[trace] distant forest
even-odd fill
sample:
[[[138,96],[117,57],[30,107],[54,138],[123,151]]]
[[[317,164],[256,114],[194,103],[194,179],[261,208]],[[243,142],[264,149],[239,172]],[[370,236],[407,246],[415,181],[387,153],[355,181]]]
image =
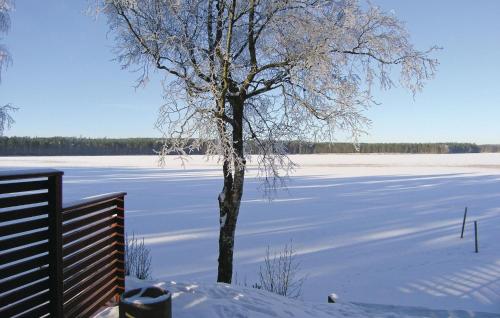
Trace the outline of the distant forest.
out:
[[[125,138],[121,139],[101,138],[51,137],[47,138],[37,137],[0,137],[0,156],[43,156],[100,155],[153,155],[160,147],[162,142],[154,138]],[[460,153],[500,152],[500,145],[478,145],[471,143],[362,143],[358,145],[358,149],[351,143],[321,143],[289,141],[287,145],[288,153],[293,154],[343,153],[433,153],[437,154]],[[192,154],[204,154],[202,149]]]

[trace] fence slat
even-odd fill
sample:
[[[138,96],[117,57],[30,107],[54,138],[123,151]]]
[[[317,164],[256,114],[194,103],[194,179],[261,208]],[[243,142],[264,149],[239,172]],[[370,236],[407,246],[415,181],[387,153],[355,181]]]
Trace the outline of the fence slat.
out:
[[[27,169],[23,170],[0,171],[0,181],[12,180],[31,179],[47,177],[57,175],[63,175],[63,172],[55,169]]]
[[[0,296],[0,307],[5,307],[10,304],[14,303],[29,297],[32,295],[49,289],[49,283],[48,279],[44,280],[16,290],[7,294]]]
[[[100,222],[94,225],[83,228],[84,229],[77,230],[69,234],[64,235],[63,238],[63,244],[66,245],[71,243],[84,237],[97,232],[111,226],[116,222],[115,218],[109,218],[101,222]]]
[[[34,232],[1,240],[0,241],[0,250],[6,250],[19,247],[25,245],[34,243],[48,239],[48,230],[43,230],[41,231]]]
[[[90,265],[83,267],[83,269],[70,277],[65,277],[64,284],[63,282],[65,292],[73,286],[77,285],[81,281],[86,277],[90,275],[107,264],[118,262],[115,254],[109,254],[102,257],[99,261],[90,263]]]
[[[10,224],[8,225],[0,226],[0,237],[5,236],[11,235],[34,230],[42,228],[48,227],[48,218],[43,218],[41,219],[31,220],[27,221]]]
[[[0,309],[0,317],[11,317],[25,312],[30,309],[45,303],[49,302],[49,291],[42,293],[11,306],[4,309]],[[29,315],[28,315],[28,317],[34,317]]]
[[[69,222],[63,224],[63,229],[64,233],[66,233],[77,229],[91,224],[104,219],[109,218],[116,214],[116,209],[112,206],[107,209],[108,210],[101,211],[98,213],[85,218],[80,218],[80,219]]]
[[[4,279],[12,276],[20,274],[27,271],[42,267],[48,264],[49,259],[49,255],[43,255],[38,257],[17,263],[5,267],[0,270],[0,279]]]
[[[3,265],[21,260],[27,258],[43,253],[47,253],[48,245],[47,241],[42,243],[39,243],[34,245],[18,249],[8,252],[4,252],[0,253],[0,265]]]
[[[0,282],[0,293],[4,293],[10,290],[12,290],[25,285],[44,278],[48,277],[48,267],[40,268],[40,269],[17,276],[4,281]]]
[[[21,219],[30,217],[34,217],[48,214],[48,212],[47,205],[43,205],[39,206],[36,206],[27,208],[12,210],[5,212],[0,212],[0,222],[15,221]]]
[[[108,238],[88,248],[82,250],[70,256],[69,256],[63,260],[64,267],[68,267],[71,266],[79,261],[88,257],[95,253],[99,252],[102,249],[108,246],[113,246],[116,244],[116,240],[113,239],[115,238]]]
[[[93,246],[92,244],[96,242],[100,242],[102,240],[107,238],[114,237],[115,233],[115,228],[110,227],[102,231],[101,231],[92,236],[90,236],[76,242],[64,247],[63,250],[63,256],[65,257],[81,250],[84,248]]]
[[[114,271],[103,277],[93,285],[89,288],[84,291],[71,301],[66,304],[68,312],[67,316],[72,317],[76,314],[74,313],[80,314],[80,313],[101,298],[102,294],[113,294],[115,289],[116,279]]]
[[[47,193],[38,193],[36,194],[22,195],[10,197],[0,198],[0,208],[12,207],[24,205],[40,203],[48,201],[48,197]]]
[[[111,255],[115,256],[117,252],[113,246],[109,245],[98,252],[94,254],[90,257],[86,258],[82,261],[77,262],[77,263],[70,266],[65,266],[63,275],[65,279],[70,277],[74,275],[101,259],[107,255]]]
[[[72,202],[68,204],[64,204],[63,209],[65,211],[67,211],[79,209],[86,207],[94,206],[94,205],[105,202],[110,201],[116,200],[118,198],[122,198],[127,194],[124,192],[114,192],[116,193],[111,193],[95,196]]]
[[[23,182],[7,183],[0,183],[0,194],[13,193],[32,191],[41,190],[47,190],[48,186],[48,184],[47,180],[44,180],[40,181]]]
[[[32,309],[28,310],[30,311],[25,312],[16,318],[24,318],[41,317],[46,315],[49,314],[49,303],[47,302],[42,305],[35,308],[31,307]]]
[[[91,273],[86,277],[72,286],[72,288],[64,290],[64,300],[69,301],[78,294],[83,291],[94,285],[101,277],[109,275],[111,273],[116,271],[116,268],[113,266],[116,261],[114,262],[105,264],[105,265]]]
[[[63,211],[63,222],[65,222],[81,217],[86,216],[91,213],[95,213],[95,212],[109,208],[110,208],[116,205],[115,200],[113,199],[107,199],[109,200],[103,202],[97,203],[79,208],[72,209]]]
[[[84,304],[88,307],[82,311],[80,317],[85,317],[90,314],[93,313],[97,312],[106,302],[108,300],[114,295],[114,290],[108,287],[110,287],[113,285],[109,284],[108,284],[107,288],[100,292],[96,293],[96,295],[91,299]],[[110,290],[106,293],[104,292],[108,289]],[[86,308],[82,306],[81,306],[81,308]]]

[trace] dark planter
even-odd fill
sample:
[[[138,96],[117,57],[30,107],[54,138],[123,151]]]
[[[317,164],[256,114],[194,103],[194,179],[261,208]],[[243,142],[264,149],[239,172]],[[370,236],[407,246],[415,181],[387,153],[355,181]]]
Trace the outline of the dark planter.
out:
[[[119,318],[172,318],[171,301],[171,293],[159,287],[152,286],[152,287],[133,289],[122,294],[120,298],[119,309]]]

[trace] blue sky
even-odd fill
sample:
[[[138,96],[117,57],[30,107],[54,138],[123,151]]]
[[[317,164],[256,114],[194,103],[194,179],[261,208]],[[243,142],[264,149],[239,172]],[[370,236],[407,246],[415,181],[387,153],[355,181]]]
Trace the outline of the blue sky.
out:
[[[9,102],[21,108],[15,115],[16,124],[7,132],[7,136],[74,136],[97,137],[158,137],[158,133],[154,128],[157,111],[162,102],[159,78],[153,78],[146,88],[134,89],[136,74],[121,69],[112,54],[113,39],[107,36],[107,28],[104,16],[96,20],[84,14],[88,2],[84,0],[17,0],[10,33],[3,40],[12,54],[15,63],[3,74],[0,89],[0,104]],[[394,10],[397,16],[406,22],[416,48],[425,49],[435,44],[445,48],[436,54],[440,61],[437,77],[414,99],[409,92],[398,88],[385,92],[375,91],[375,97],[382,104],[369,110],[366,114],[373,122],[368,135],[360,140],[367,142],[424,142],[457,141],[500,144],[500,0],[423,0],[413,1],[391,0],[372,0],[386,10]]]

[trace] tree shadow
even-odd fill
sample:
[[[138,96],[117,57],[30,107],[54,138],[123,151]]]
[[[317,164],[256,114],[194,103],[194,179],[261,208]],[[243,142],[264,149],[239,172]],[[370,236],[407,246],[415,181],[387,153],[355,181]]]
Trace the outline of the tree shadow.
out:
[[[322,300],[333,291],[345,300],[372,303],[461,309],[500,312],[500,255],[496,244],[500,239],[500,175],[442,174],[361,176],[357,177],[327,177],[323,176],[291,177],[286,191],[278,191],[274,202],[263,198],[258,179],[248,178],[240,212],[235,249],[235,271],[250,282],[257,281],[258,268],[268,245],[276,249],[293,240],[303,273],[310,276],[304,285],[304,300]],[[153,255],[153,277],[160,279],[191,280],[214,282],[216,275],[219,225],[217,196],[222,186],[219,169],[64,168],[64,196],[68,201],[102,192],[126,191],[126,231],[144,237]],[[471,223],[472,219],[479,222],[480,253],[475,255]],[[470,207],[465,238],[459,239],[464,206]]]

